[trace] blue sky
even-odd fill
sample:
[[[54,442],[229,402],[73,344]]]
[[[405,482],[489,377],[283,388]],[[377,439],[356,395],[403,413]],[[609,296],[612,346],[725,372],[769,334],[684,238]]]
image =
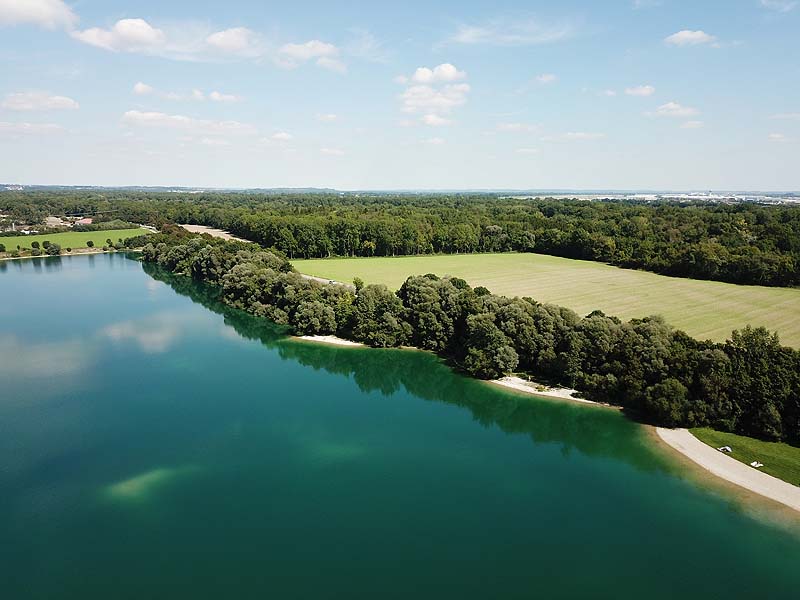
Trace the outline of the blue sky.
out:
[[[9,183],[245,187],[335,187],[341,189],[455,188],[686,189],[800,190],[800,0],[628,0],[537,2],[264,2],[233,0],[224,3],[87,0],[0,0],[0,181]]]

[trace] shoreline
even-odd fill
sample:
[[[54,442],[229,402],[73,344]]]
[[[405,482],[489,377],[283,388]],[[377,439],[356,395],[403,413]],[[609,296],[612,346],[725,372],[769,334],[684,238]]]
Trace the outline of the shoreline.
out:
[[[800,488],[784,481],[748,466],[714,449],[695,437],[686,429],[669,429],[643,426],[653,431],[653,444],[669,446],[669,452],[676,453],[684,460],[707,473],[711,473],[717,480],[717,485],[723,484],[733,488],[741,493],[751,493],[790,509],[795,516],[800,510]],[[565,388],[551,387],[515,376],[509,376],[484,382],[511,390],[544,398],[549,398],[620,410],[620,407],[575,397],[576,390]],[[367,348],[365,344],[330,335],[290,336],[297,340],[342,347]],[[93,251],[73,253],[69,255],[106,254],[111,252],[91,249]],[[18,257],[21,258],[43,258],[41,257]]]
[[[696,438],[686,429],[669,429],[658,427],[651,427],[654,445],[668,446],[670,453],[675,453],[695,467],[701,469],[703,473],[710,473],[717,479],[716,486],[729,486],[741,493],[754,494],[760,498],[769,500],[791,510],[793,514],[800,512],[800,488],[744,464],[718,451]],[[509,376],[484,382],[492,385],[542,398],[561,400],[617,410],[621,410],[621,407],[576,397],[577,390],[567,388],[551,387],[515,376]],[[330,335],[318,336],[293,336],[299,340],[343,347],[354,347],[367,348],[366,345]]]
[[[488,380],[489,383],[509,389],[541,397],[553,398],[558,399],[619,410],[620,407],[576,397],[577,391],[573,389],[547,386],[531,380],[527,380],[516,376],[508,376],[498,379]]]
[[[655,433],[661,442],[708,473],[734,486],[775,502],[800,513],[800,488],[747,465],[719,451],[699,440],[686,429],[668,429],[656,426]]]

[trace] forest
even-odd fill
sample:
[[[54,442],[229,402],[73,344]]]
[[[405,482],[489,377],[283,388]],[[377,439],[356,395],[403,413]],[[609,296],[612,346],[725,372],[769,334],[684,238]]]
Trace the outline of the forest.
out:
[[[294,258],[341,256],[388,256],[438,253],[531,252],[596,261],[674,276],[773,286],[800,285],[800,206],[786,205],[612,201],[584,201],[565,199],[517,199],[492,195],[436,194],[249,193],[176,193],[117,190],[74,190],[70,191],[8,191],[0,193],[0,211],[19,221],[37,222],[49,215],[87,215],[98,221],[117,219],[140,224],[191,223],[220,228]]]
[[[143,245],[142,259],[166,270],[220,287],[222,302],[278,324],[299,335],[335,335],[377,347],[413,346],[437,353],[468,374],[488,380],[512,373],[528,374],[542,380],[573,387],[589,400],[621,405],[635,418],[661,426],[706,426],[763,439],[800,443],[800,352],[781,346],[777,336],[762,328],[734,331],[725,343],[700,342],[655,317],[623,321],[598,311],[582,317],[567,308],[539,303],[533,298],[505,298],[456,278],[443,278],[430,274],[409,277],[397,293],[379,285],[324,285],[296,273],[285,255],[249,244],[193,235],[179,228],[167,226],[164,233],[126,240],[127,246]]]

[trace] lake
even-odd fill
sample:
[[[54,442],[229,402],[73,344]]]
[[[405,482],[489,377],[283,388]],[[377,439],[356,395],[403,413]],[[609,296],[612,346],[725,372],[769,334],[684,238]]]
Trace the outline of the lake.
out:
[[[277,326],[218,304],[213,289],[114,254],[0,262],[0,593],[5,599],[54,598],[316,598],[797,598],[800,587],[800,535],[795,528],[755,516],[734,497],[698,486],[648,435],[646,429],[613,410],[521,395],[457,375],[429,352],[331,347],[288,339]]]

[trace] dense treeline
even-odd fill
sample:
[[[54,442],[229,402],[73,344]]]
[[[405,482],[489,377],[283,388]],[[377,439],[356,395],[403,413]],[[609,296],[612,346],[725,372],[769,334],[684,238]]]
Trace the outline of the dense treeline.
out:
[[[598,311],[582,318],[567,308],[537,303],[534,299],[497,297],[484,288],[471,288],[464,280],[427,275],[410,277],[395,294],[384,286],[370,285],[354,290],[344,285],[323,285],[294,272],[285,256],[247,244],[186,235],[160,234],[144,247],[142,257],[170,271],[221,286],[221,298],[226,304],[290,327],[297,334],[322,335],[333,334],[377,347],[412,345],[451,359],[468,373],[481,378],[494,378],[516,371],[575,387],[591,400],[620,404],[647,421],[668,426],[711,426],[719,429],[772,440],[800,441],[800,352],[781,346],[778,339],[763,328],[735,331],[725,344],[697,341],[654,317],[623,322]]]
[[[441,253],[502,252],[510,251],[533,252],[604,262],[676,276],[775,286],[800,285],[800,207],[785,205],[674,203],[501,198],[487,195],[291,194],[179,194],[115,191],[76,191],[72,192],[0,192],[0,209],[19,219],[35,221],[49,214],[89,214],[101,219],[117,218],[143,224],[192,223],[221,228],[270,248],[276,248],[290,257],[377,256]]]

